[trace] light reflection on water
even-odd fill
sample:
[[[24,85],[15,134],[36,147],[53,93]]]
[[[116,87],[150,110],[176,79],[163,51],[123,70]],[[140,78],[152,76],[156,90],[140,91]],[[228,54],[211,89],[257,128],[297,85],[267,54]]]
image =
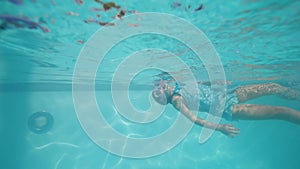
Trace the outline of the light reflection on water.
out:
[[[183,18],[192,23],[202,30],[212,42],[219,53],[229,80],[236,81],[256,81],[267,80],[290,81],[299,79],[297,75],[299,62],[299,41],[296,37],[300,36],[299,27],[299,2],[294,0],[280,2],[270,1],[259,2],[246,0],[237,2],[205,1],[201,2],[179,1],[180,6],[174,7],[174,2],[170,0],[162,2],[158,1],[145,2],[133,1],[127,2],[115,1],[127,10],[136,10],[140,12],[166,12]],[[36,20],[43,20],[43,24],[48,26],[52,31],[45,34],[38,30],[20,29],[1,30],[1,55],[11,57],[4,57],[6,64],[17,64],[21,66],[13,72],[0,74],[1,83],[22,83],[26,82],[33,83],[40,82],[45,83],[49,82],[56,83],[71,83],[73,70],[80,50],[88,39],[100,26],[96,24],[87,24],[82,21],[88,18],[93,18],[97,14],[101,14],[101,19],[109,21],[116,11],[100,12],[93,12],[88,8],[97,7],[97,2],[86,2],[81,6],[69,1],[58,2],[54,5],[47,1],[34,3],[28,2],[21,6],[16,6],[5,1],[2,7],[3,12],[28,16]],[[106,84],[110,83],[115,64],[119,64],[122,57],[137,49],[163,45],[167,42],[171,42],[165,48],[183,58],[188,64],[199,72],[205,74],[205,70],[200,70],[203,66],[200,61],[195,61],[192,53],[180,43],[161,37],[149,36],[136,38],[119,44],[118,52],[111,52],[112,56],[107,58],[108,63],[114,64],[104,64],[103,71],[98,73],[97,82]],[[22,65],[30,65],[31,71],[27,72],[22,69]],[[73,16],[65,13],[69,11],[75,11],[81,15]],[[192,11],[202,4],[204,8],[197,12]],[[51,8],[44,11],[46,4]],[[31,78],[26,80],[27,75]],[[38,6],[40,10],[35,10]]]

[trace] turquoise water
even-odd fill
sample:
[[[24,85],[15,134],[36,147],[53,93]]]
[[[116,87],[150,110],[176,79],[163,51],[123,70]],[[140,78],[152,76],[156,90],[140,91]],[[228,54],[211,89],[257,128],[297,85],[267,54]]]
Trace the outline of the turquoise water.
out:
[[[292,169],[299,168],[300,129],[297,125],[276,120],[264,121],[249,121],[231,122],[242,131],[234,140],[217,132],[204,144],[198,144],[198,138],[202,128],[196,125],[179,144],[165,153],[153,157],[138,159],[111,154],[94,143],[82,128],[76,114],[72,96],[72,77],[80,51],[88,41],[89,37],[102,27],[96,23],[85,24],[84,20],[93,18],[104,22],[111,21],[118,11],[114,10],[93,12],[90,8],[102,7],[98,3],[86,0],[82,6],[71,0],[62,1],[54,0],[37,1],[25,0],[23,5],[16,5],[5,0],[1,0],[0,15],[26,16],[51,30],[48,34],[39,29],[17,28],[13,25],[3,26],[0,30],[0,96],[1,168],[10,169],[32,169],[41,168],[50,169],[54,168],[61,169],[78,168],[82,169],[107,168],[211,168],[246,169],[251,168],[264,169],[268,168],[279,169],[283,168]],[[300,2],[291,0],[281,1],[270,0],[262,1],[246,0],[227,2],[219,0],[211,1],[206,0],[200,1],[156,1],[120,0],[115,2],[128,11],[168,13],[184,19],[203,31],[214,46],[220,57],[226,76],[226,80],[231,82],[231,87],[247,84],[274,82],[297,89],[299,89],[300,41]],[[171,126],[179,115],[171,106],[167,106],[160,118],[150,124],[137,124],[129,122],[119,116],[113,102],[110,90],[113,76],[120,63],[129,55],[142,49],[157,48],[164,49],[177,55],[188,65],[198,81],[209,81],[208,75],[204,65],[190,49],[180,41],[165,36],[152,34],[145,34],[137,36],[130,37],[115,45],[107,54],[99,66],[95,79],[97,102],[107,122],[116,130],[128,136],[139,137],[148,137],[160,134]],[[128,94],[136,108],[144,110],[149,107],[148,97],[152,81],[164,74],[157,70],[147,70],[137,75],[131,82]],[[30,115],[39,111],[46,111],[52,114],[55,121],[52,129],[44,134],[36,134],[30,131],[27,125],[27,121]],[[268,96],[249,102],[251,103],[287,106],[299,110],[300,106],[297,101],[287,101],[272,96]],[[123,85],[124,79],[119,77],[115,83]],[[163,57],[152,61],[158,63],[165,61]],[[186,77],[187,72],[181,70],[181,77]],[[177,8],[173,2],[181,3]],[[201,4],[203,9],[195,11]],[[74,12],[69,16],[67,12]],[[102,15],[99,19],[96,14]]]

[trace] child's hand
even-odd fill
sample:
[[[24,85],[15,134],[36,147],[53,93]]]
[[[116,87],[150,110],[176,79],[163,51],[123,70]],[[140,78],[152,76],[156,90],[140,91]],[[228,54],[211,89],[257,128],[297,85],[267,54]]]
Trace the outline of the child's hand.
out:
[[[220,124],[218,128],[219,131],[228,136],[232,138],[236,136],[236,135],[240,133],[240,129],[233,127],[233,125],[231,124]]]

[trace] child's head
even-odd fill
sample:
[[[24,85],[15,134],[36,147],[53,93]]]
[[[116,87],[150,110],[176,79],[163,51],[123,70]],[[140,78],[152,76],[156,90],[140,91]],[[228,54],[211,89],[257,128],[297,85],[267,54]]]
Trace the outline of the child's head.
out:
[[[166,105],[168,102],[168,87],[169,87],[167,83],[165,81],[161,80],[162,81],[155,81],[154,84],[152,94],[152,96],[156,102],[162,105]]]

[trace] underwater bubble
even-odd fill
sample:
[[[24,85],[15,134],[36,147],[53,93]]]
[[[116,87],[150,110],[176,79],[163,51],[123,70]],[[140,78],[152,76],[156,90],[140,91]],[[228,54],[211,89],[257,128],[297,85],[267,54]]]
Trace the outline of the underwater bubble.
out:
[[[43,112],[38,112],[34,113],[29,117],[28,122],[28,126],[31,131],[37,134],[43,134],[49,131],[50,131],[53,126],[54,122],[54,119],[52,115],[48,112],[41,111]]]

